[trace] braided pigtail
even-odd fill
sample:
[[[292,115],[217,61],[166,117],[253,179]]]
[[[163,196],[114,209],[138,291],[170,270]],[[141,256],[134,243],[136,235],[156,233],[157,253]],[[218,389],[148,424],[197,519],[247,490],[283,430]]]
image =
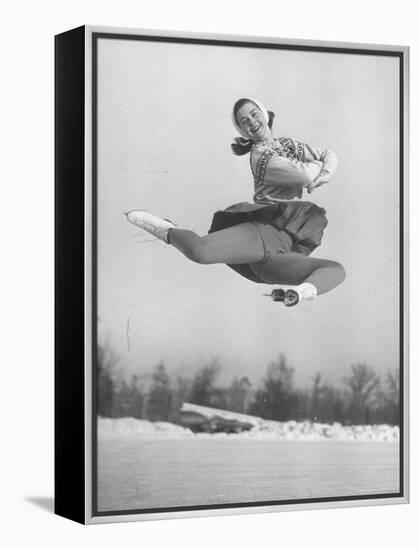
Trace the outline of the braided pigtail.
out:
[[[231,148],[233,152],[236,156],[242,156],[250,152],[251,149],[253,145],[253,141],[249,139],[246,139],[242,137],[236,137],[231,145]]]

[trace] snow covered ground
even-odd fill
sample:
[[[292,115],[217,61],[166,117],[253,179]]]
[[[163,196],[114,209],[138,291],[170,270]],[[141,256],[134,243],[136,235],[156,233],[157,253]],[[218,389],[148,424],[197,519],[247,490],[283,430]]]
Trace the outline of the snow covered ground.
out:
[[[348,441],[399,441],[399,430],[398,426],[380,425],[346,426],[336,423],[332,425],[319,423],[290,421],[286,422],[280,422],[258,419],[251,430],[236,434],[216,433],[212,434],[206,433],[193,433],[190,429],[166,422],[153,422],[131,418],[112,419],[108,418],[98,418],[98,430],[99,436],[114,435],[128,435],[140,438],[153,439],[176,439],[185,438],[200,439],[279,440],[320,441],[325,440]]]

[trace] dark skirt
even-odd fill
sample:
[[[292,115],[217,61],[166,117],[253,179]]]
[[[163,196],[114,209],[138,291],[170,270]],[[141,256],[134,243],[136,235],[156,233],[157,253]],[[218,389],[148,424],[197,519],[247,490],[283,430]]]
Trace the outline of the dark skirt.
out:
[[[276,229],[278,238],[278,254],[293,252],[301,253],[307,256],[321,244],[323,233],[328,223],[325,210],[310,202],[304,201],[284,201],[277,204],[253,204],[245,202],[236,204],[214,214],[209,233],[214,232],[247,222],[258,222]],[[252,268],[252,264],[227,264],[236,272],[250,280],[260,283],[265,283]]]

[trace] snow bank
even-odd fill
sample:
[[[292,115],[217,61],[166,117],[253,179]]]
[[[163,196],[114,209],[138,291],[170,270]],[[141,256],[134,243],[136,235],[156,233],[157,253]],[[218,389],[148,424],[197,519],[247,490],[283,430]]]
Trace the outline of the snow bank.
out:
[[[135,419],[130,417],[113,419],[111,418],[103,418],[99,417],[98,422],[98,432],[103,435],[110,434],[120,435],[127,434],[133,434],[146,437],[155,438],[163,438],[163,439],[194,436],[193,432],[187,428],[182,427],[172,423],[166,422],[152,422],[145,420]]]
[[[101,436],[124,435],[136,436],[146,439],[174,439],[185,438],[270,440],[320,441],[325,440],[350,441],[397,441],[399,437],[399,430],[398,426],[380,425],[346,426],[336,423],[332,425],[319,423],[290,421],[286,422],[279,422],[259,419],[252,429],[237,434],[215,433],[193,433],[190,429],[166,422],[153,422],[131,418],[122,418],[116,419],[98,418],[98,431]]]
[[[399,437],[399,427],[384,425],[346,426],[336,423],[332,425],[319,423],[290,421],[286,422],[262,421],[260,424],[248,432],[244,432],[239,434],[242,438],[257,439],[275,439],[313,441],[317,440],[362,441],[397,441]]]

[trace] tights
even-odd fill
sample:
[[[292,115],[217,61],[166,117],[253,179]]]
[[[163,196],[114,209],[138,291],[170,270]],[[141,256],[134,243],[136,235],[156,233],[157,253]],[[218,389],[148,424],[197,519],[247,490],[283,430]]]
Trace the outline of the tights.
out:
[[[189,230],[173,228],[169,230],[168,238],[170,243],[192,261],[202,264],[253,264],[261,261],[264,256],[264,246],[258,230],[252,223],[244,223],[201,237]],[[260,265],[258,273],[269,284],[297,285],[307,281],[315,286],[319,295],[332,289],[341,283],[345,276],[344,268],[337,262],[315,258],[311,258],[301,254],[292,252],[277,255],[273,261]]]

